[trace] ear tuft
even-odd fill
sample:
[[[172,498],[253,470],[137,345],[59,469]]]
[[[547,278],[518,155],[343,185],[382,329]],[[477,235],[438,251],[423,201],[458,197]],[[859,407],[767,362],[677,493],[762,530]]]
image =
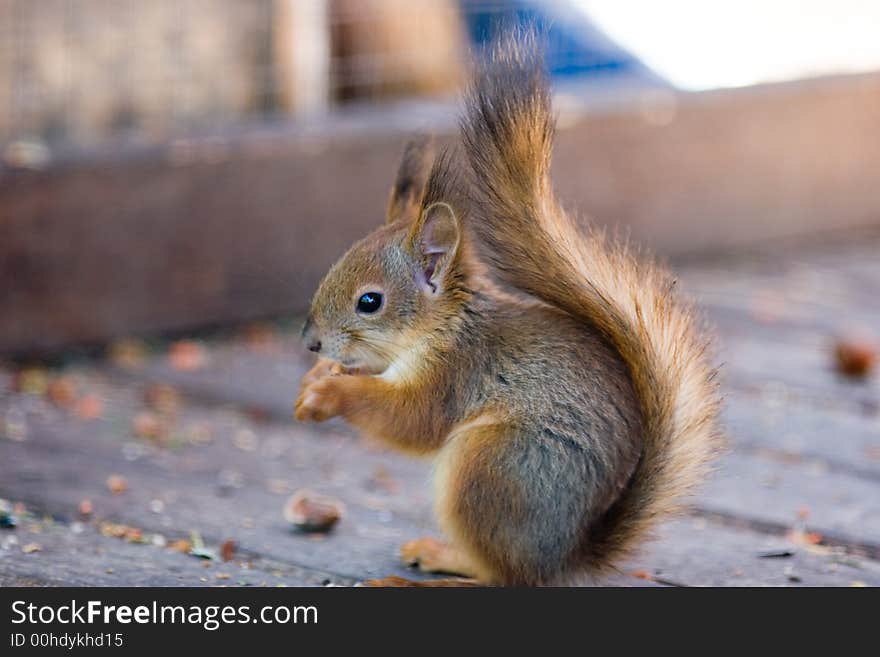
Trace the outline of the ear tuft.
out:
[[[427,180],[429,176],[434,155],[433,138],[423,135],[412,139],[406,145],[396,178],[390,193],[386,217],[387,223],[392,223],[402,219],[412,220],[416,215],[424,194]]]

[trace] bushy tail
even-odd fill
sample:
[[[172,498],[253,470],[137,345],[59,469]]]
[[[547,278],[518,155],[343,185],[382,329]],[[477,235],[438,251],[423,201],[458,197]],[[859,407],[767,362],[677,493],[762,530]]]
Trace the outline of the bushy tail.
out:
[[[675,298],[671,278],[651,263],[634,258],[626,245],[613,242],[595,229],[579,230],[554,199],[548,177],[554,125],[542,62],[533,33],[518,33],[498,43],[477,72],[469,92],[461,127],[466,154],[473,170],[476,199],[469,222],[485,260],[504,283],[541,299],[598,328],[617,349],[629,367],[642,408],[644,427],[642,456],[628,487],[602,520],[591,528],[586,564],[595,571],[604,568],[630,552],[656,520],[677,510],[682,497],[702,479],[721,442],[717,425],[718,399],[705,339],[700,336],[689,308]]]

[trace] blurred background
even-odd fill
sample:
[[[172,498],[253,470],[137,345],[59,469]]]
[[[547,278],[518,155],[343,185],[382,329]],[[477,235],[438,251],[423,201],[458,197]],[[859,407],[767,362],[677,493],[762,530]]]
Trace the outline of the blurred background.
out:
[[[438,530],[432,518],[428,464],[384,452],[337,421],[315,426],[292,422],[291,412],[302,375],[314,360],[299,339],[303,313],[320,278],[352,242],[383,222],[388,191],[406,140],[420,131],[455,140],[458,96],[470,63],[504,24],[537,23],[542,31],[558,120],[552,179],[565,208],[626,236],[667,260],[716,333],[730,450],[686,517],[663,527],[658,545],[622,567],[616,584],[880,586],[880,163],[880,2],[851,0],[52,0],[0,0],[0,584],[341,585],[391,574],[418,576],[397,558],[400,543]]]
[[[0,0],[0,307],[0,353],[40,353],[132,334],[197,328],[302,310],[319,276],[352,240],[379,222],[402,142],[416,130],[451,135],[455,128],[456,99],[470,61],[504,23],[536,23],[545,29],[547,63],[557,94],[561,133],[554,173],[561,197],[599,222],[619,225],[667,257],[687,256],[877,221],[880,195],[873,173],[880,164],[877,118],[880,103],[880,42],[874,35],[880,4],[856,0],[669,2],[594,0],[154,0]]]

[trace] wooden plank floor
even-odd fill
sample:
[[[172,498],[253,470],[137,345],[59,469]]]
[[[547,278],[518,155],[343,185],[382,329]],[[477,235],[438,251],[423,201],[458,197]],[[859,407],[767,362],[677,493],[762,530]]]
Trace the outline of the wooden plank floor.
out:
[[[0,366],[0,497],[16,507],[17,528],[0,529],[0,585],[347,585],[365,578],[392,574],[419,577],[399,564],[395,553],[401,541],[437,531],[431,513],[430,464],[401,457],[362,440],[337,421],[318,427],[293,423],[291,403],[308,359],[296,341],[294,319],[199,337],[203,350],[194,355],[180,347],[170,358],[171,342],[153,341],[141,360],[133,349],[103,359],[74,353],[53,367]],[[658,539],[606,583],[621,585],[880,585],[880,376],[849,382],[835,372],[831,348],[838,334],[866,332],[880,338],[880,233],[872,232],[809,244],[777,246],[764,252],[679,266],[681,285],[697,296],[718,333],[731,449],[697,499],[691,514],[662,526]],[[281,515],[290,493],[306,487],[338,498],[347,508],[343,519],[329,535],[292,532]],[[197,558],[176,548],[195,533],[215,552],[228,540],[237,545],[231,560]],[[123,476],[128,489],[115,495],[106,486],[109,475]],[[79,508],[87,499],[94,510],[85,516]]]

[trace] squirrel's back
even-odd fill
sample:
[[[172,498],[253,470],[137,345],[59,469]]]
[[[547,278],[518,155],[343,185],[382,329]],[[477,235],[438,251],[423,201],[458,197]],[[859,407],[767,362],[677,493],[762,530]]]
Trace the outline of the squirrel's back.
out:
[[[707,352],[708,342],[699,330],[691,309],[674,294],[674,282],[664,270],[634,255],[626,244],[614,242],[594,228],[577,226],[555,200],[548,178],[554,128],[548,91],[533,33],[516,33],[495,45],[486,64],[478,70],[467,97],[461,132],[473,176],[472,187],[475,198],[467,218],[483,259],[502,284],[535,297],[567,314],[603,336],[626,365],[641,414],[639,458],[626,486],[602,518],[592,520],[585,530],[581,558],[583,567],[598,572],[628,554],[657,520],[678,509],[682,499],[703,478],[721,443],[717,420],[719,404],[713,370]]]

